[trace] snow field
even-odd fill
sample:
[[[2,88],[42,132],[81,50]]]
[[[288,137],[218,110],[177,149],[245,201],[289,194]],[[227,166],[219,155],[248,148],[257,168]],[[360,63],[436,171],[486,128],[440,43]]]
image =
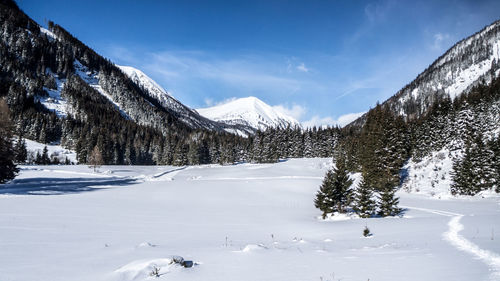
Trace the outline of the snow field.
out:
[[[8,280],[232,280],[398,280],[497,280],[497,270],[488,262],[444,239],[446,233],[454,233],[493,255],[498,255],[498,249],[485,242],[481,244],[469,236],[469,219],[474,218],[474,228],[489,229],[492,225],[499,228],[500,208],[498,197],[436,200],[425,194],[398,193],[402,206],[409,206],[403,218],[350,219],[340,221],[318,220],[319,211],[314,208],[313,199],[324,175],[331,164],[331,159],[294,159],[276,164],[245,164],[230,166],[211,165],[190,167],[103,166],[97,175],[85,166],[30,167],[23,170],[14,183],[0,187],[0,280]],[[185,268],[169,263],[176,254],[199,264],[191,268]],[[457,221],[464,229],[449,225],[455,214],[465,215]],[[366,224],[374,235],[368,239],[361,235]],[[159,267],[161,275],[157,278],[149,275],[154,267]],[[58,182],[61,190],[51,193]]]

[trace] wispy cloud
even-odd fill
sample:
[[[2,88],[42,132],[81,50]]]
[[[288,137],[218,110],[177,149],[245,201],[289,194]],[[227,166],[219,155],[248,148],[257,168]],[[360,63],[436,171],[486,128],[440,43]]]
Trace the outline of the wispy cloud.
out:
[[[295,68],[298,70],[302,72],[307,72],[305,73],[309,72],[309,69],[304,65],[306,64],[302,63],[300,64]]]
[[[438,51],[441,51],[445,42],[446,42],[450,39],[450,35],[446,33],[435,33],[433,37],[434,40],[432,46],[431,44],[431,49]]]
[[[350,36],[346,37],[344,42],[348,50],[352,46],[358,46],[359,41],[362,41],[363,38],[376,32],[376,28],[381,24],[388,21],[387,20],[390,14],[394,9],[395,5],[397,2],[393,0],[379,0],[365,5],[364,10],[364,20],[360,22],[359,26],[357,26]]]
[[[318,115],[314,115],[311,119],[306,121],[302,122],[302,125],[307,128],[317,127],[334,126],[336,125],[336,121],[334,118],[330,117],[321,117]]]
[[[328,116],[326,117],[321,117],[317,115],[314,116],[309,120],[302,122],[302,126],[309,128],[314,127],[337,126],[343,127],[343,126],[347,125],[361,116],[366,112],[361,112],[359,113],[352,113],[346,114],[341,116],[336,119]]]
[[[295,71],[308,73],[311,69],[310,68],[306,66],[305,62],[300,61],[300,59],[296,57],[292,56],[293,57],[286,58],[286,71],[287,73],[291,73]]]
[[[227,98],[220,101],[216,101],[212,98],[206,98],[204,99],[205,103],[205,107],[212,107],[221,105],[226,104],[233,101],[237,99],[236,97],[229,97],[231,98]]]
[[[214,58],[207,54],[200,52],[163,52],[150,54],[149,64],[144,65],[147,71],[154,74],[158,77],[171,85],[175,85],[171,78],[175,78],[175,82],[190,80],[191,84],[197,81],[213,82],[221,84],[224,88],[231,87],[237,89],[241,93],[249,94],[268,93],[283,93],[290,94],[296,92],[306,84],[311,82],[288,77],[280,74],[279,71],[280,66],[272,63],[263,61],[259,58],[248,58],[244,57],[227,59]],[[207,93],[211,89],[205,89]]]
[[[366,112],[361,112],[357,113],[351,113],[343,115],[338,118],[337,117],[336,124],[341,127],[342,127],[349,124],[350,123],[363,115]]]
[[[291,106],[280,104],[282,105],[279,105],[273,106],[273,109],[284,114],[292,117],[295,119],[300,121],[306,113],[307,109],[303,106],[295,104]]]
[[[395,1],[393,0],[384,0],[375,2],[366,5],[364,10],[366,18],[371,22],[375,22],[380,21],[385,19],[387,15],[391,10],[395,3]]]
[[[206,97],[204,100],[205,104],[206,107],[210,107],[215,105],[214,102],[213,98]]]

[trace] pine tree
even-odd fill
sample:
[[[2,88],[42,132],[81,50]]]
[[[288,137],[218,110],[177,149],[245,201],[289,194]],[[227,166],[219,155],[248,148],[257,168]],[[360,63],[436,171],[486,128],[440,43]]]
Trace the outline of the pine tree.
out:
[[[379,215],[384,217],[389,216],[393,216],[397,215],[401,213],[401,209],[398,206],[399,202],[399,198],[395,196],[395,190],[390,182],[389,182],[385,184],[384,189],[380,192],[379,201]]]
[[[198,165],[200,164],[200,160],[199,145],[195,141],[191,141],[188,146],[188,148],[189,146],[187,155],[188,163],[191,165]]]
[[[12,138],[12,126],[10,118],[10,112],[8,107],[6,103],[3,99],[0,99],[0,183],[4,183],[9,180],[13,179],[17,174],[19,170],[14,163],[15,153],[11,138]]]
[[[451,190],[451,194],[470,195],[474,195],[483,190],[490,189],[494,187],[496,180],[496,168],[494,167],[495,155],[495,148],[483,143],[482,135],[478,133],[473,142],[467,142],[463,156],[455,160],[453,166]]]
[[[39,165],[43,164],[42,163],[41,155],[39,151],[37,151],[36,156],[34,162],[35,164]]]
[[[323,219],[329,213],[337,212],[342,213],[346,212],[346,208],[352,203],[352,189],[351,191],[352,180],[349,176],[345,166],[345,162],[343,158],[339,158],[336,162],[336,167],[328,171],[319,190],[316,195],[315,206],[323,212]]]
[[[22,135],[19,135],[19,136],[14,149],[15,150],[16,158],[16,162],[19,163],[25,163],[27,159],[27,154],[28,154],[26,146],[26,142],[22,137]]]
[[[372,188],[365,182],[364,178],[362,178],[356,190],[354,201],[354,206],[353,208],[358,215],[363,218],[366,218],[371,216],[375,213],[376,207],[375,201],[372,199],[373,195]]]
[[[315,202],[315,207],[319,209],[323,212],[322,216],[324,220],[327,214],[333,212],[333,206],[331,198],[333,192],[333,188],[334,174],[333,170],[329,170],[324,178],[321,186],[316,195]]]
[[[174,151],[173,160],[173,165],[177,166],[181,166],[189,164],[188,163],[187,153],[189,149],[188,145],[184,144],[179,142],[176,146]]]
[[[42,153],[40,156],[40,164],[43,165],[49,165],[51,163],[50,158],[48,154],[48,150],[47,146],[44,146]]]
[[[490,145],[484,143],[483,135],[479,132],[474,141],[473,151],[474,163],[474,172],[476,181],[480,190],[485,190],[492,189],[495,184],[495,177],[496,171],[493,165],[495,157],[493,149]]]
[[[392,111],[386,106],[378,105],[366,115],[366,122],[361,132],[359,150],[359,162],[362,167],[362,171],[365,177],[364,180],[377,191],[382,191],[385,184],[389,181],[394,185],[399,184],[399,171],[408,157],[408,150],[409,150],[407,137],[408,135],[406,125],[402,117],[396,117]]]

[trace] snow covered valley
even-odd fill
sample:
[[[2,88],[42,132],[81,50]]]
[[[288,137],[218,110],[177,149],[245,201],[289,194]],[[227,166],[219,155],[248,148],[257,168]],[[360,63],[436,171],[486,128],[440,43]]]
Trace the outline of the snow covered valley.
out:
[[[103,166],[97,174],[86,166],[24,166],[16,180],[0,187],[0,281],[27,280],[251,280],[500,280],[500,200],[499,196],[463,198],[445,197],[439,200],[427,194],[399,191],[401,206],[406,209],[402,217],[336,220],[323,221],[317,218],[322,213],[314,207],[313,198],[329,166],[331,159],[295,159],[274,164],[244,164],[229,166],[210,165],[186,167],[150,166]],[[194,262],[194,267],[186,268],[172,261],[175,255]],[[361,234],[366,224],[374,235],[366,238]],[[151,276],[156,267],[158,275]]]

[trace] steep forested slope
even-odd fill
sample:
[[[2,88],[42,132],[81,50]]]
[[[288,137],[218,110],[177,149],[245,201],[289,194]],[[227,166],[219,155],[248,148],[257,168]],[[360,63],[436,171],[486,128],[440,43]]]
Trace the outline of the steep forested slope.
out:
[[[425,158],[428,165],[448,158],[454,163],[453,169],[440,174],[443,181],[448,180],[452,183],[451,192],[463,194],[473,194],[486,189],[498,189],[500,172],[498,165],[500,154],[498,146],[500,127],[500,82],[499,78],[500,30],[500,22],[497,21],[474,35],[459,42],[436,61],[413,81],[385,102],[377,105],[366,114],[343,129],[337,152],[347,158],[349,168],[354,171],[361,171],[369,184],[376,188],[382,188],[387,184],[394,186],[403,182],[412,181],[405,186],[418,186],[419,178],[408,178],[408,171],[400,170],[410,158],[412,163],[417,163]],[[427,158],[446,150],[445,154],[439,153],[441,160],[431,161]],[[409,167],[423,167],[415,164]],[[440,179],[433,179],[433,185]],[[435,166],[436,171],[442,167]],[[410,175],[417,176],[413,171]]]

